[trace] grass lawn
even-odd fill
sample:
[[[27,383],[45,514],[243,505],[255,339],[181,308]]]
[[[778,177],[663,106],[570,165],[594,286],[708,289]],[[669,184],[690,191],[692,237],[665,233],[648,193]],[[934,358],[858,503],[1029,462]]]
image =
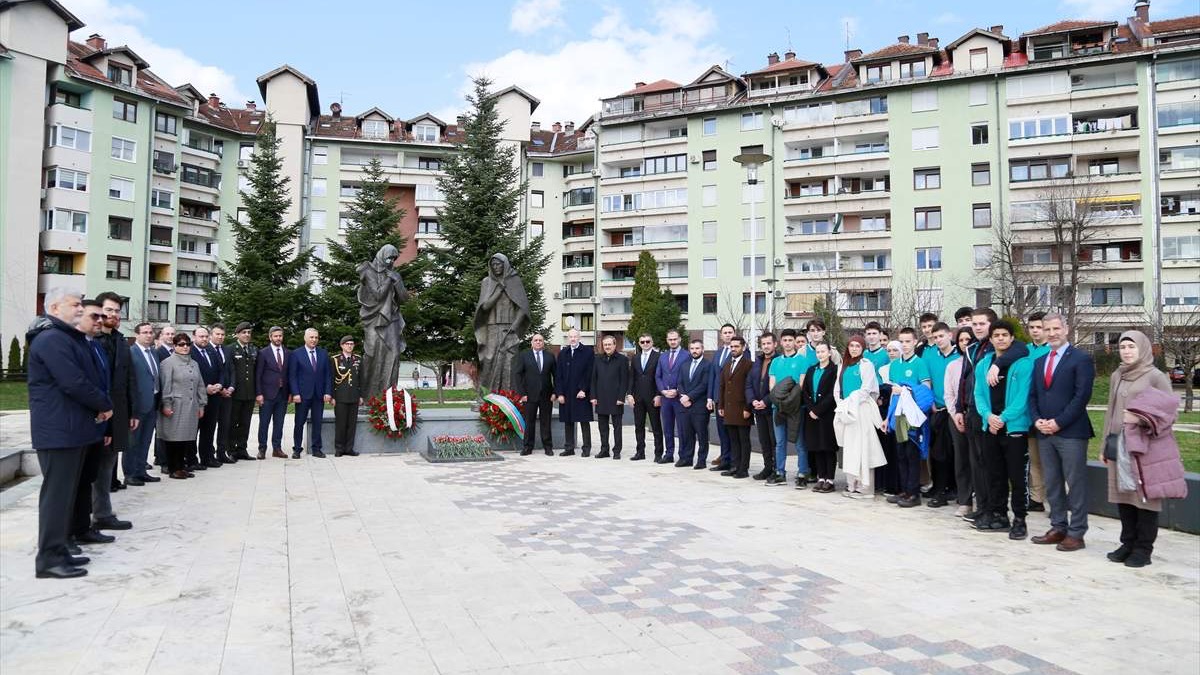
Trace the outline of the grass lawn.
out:
[[[475,401],[477,395],[475,389],[443,389],[444,400],[448,402],[454,401],[465,402]],[[415,398],[423,403],[437,401],[437,390],[433,388],[415,388],[409,390],[410,394]]]
[[[0,410],[23,410],[28,408],[28,393],[25,381],[0,381]]]
[[[1185,469],[1190,472],[1200,472],[1200,433],[1196,433],[1184,431],[1176,431],[1175,436],[1180,449],[1181,455]],[[1089,459],[1098,459],[1103,441],[1103,433],[1102,426],[1104,414],[1102,411],[1088,411],[1097,435],[1089,444]]]

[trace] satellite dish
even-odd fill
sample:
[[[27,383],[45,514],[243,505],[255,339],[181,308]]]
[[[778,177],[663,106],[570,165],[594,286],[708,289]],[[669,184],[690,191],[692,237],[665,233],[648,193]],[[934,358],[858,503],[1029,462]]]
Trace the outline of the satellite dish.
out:
[[[770,122],[774,127],[778,128],[782,128],[785,124],[785,120],[781,116],[775,115],[770,118]]]

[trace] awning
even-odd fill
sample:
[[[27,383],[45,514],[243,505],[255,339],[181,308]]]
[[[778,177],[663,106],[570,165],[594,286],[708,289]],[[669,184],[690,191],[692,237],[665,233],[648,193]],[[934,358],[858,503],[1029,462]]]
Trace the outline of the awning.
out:
[[[1117,203],[1135,201],[1140,201],[1140,194],[1129,194],[1125,195],[1103,196],[1081,198],[1077,201],[1083,202],[1100,203]]]

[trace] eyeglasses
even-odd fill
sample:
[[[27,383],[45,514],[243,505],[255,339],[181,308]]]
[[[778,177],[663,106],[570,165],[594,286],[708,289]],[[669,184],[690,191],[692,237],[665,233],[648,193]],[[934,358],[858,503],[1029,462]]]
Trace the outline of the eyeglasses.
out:
[[[649,340],[639,340],[639,344],[650,344],[653,343]]]
[[[97,313],[87,313],[87,317],[93,320],[99,320],[103,318],[103,314]]]
[[[183,347],[189,348],[192,346],[191,343],[183,342],[179,342],[174,345],[176,348]]]

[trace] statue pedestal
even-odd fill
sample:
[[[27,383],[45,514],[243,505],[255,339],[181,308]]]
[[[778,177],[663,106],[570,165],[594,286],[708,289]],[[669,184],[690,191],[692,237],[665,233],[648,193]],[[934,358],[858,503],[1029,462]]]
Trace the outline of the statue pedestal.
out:
[[[375,432],[362,408],[358,417],[354,448],[358,453],[367,454],[420,452],[426,449],[431,438],[442,435],[471,435],[480,434],[489,440],[494,451],[519,451],[523,448],[521,439],[514,438],[506,442],[493,441],[487,433],[477,413],[468,408],[427,408],[420,409],[420,424],[413,432],[400,439],[390,439]],[[334,420],[331,407],[326,406],[322,427],[322,441],[323,451],[331,456],[334,452]],[[552,447],[561,450],[563,443],[563,428],[556,411],[551,424],[553,440]],[[540,434],[535,440],[535,449],[543,448]],[[305,435],[307,449],[311,433],[311,423]]]

